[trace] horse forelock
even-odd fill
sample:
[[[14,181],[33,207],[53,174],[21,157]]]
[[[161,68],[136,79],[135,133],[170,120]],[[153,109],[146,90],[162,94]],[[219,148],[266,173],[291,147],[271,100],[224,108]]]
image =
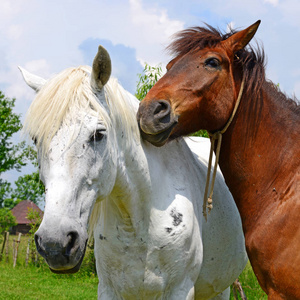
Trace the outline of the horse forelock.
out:
[[[201,50],[207,47],[214,47],[224,39],[221,32],[211,26],[206,24],[207,27],[192,27],[181,31],[174,35],[174,39],[172,43],[166,48],[172,55],[176,56],[180,56],[186,54],[192,50],[197,49]]]
[[[135,114],[128,99],[130,96],[118,83],[116,79],[111,78],[104,88],[105,92],[105,99],[98,99],[90,84],[90,76],[91,68],[86,66],[82,66],[77,68],[70,68],[63,71],[48,81],[38,93],[31,105],[27,113],[23,130],[32,138],[36,140],[38,148],[44,153],[48,151],[49,146],[52,139],[62,125],[68,125],[75,121],[78,117],[78,112],[88,113],[100,118],[108,129],[116,126],[116,122],[122,125],[126,134],[127,133],[129,138],[133,137],[134,133],[138,134],[138,128],[135,121]],[[76,138],[76,134],[73,134],[70,141],[74,138]],[[100,102],[105,100],[106,104]],[[109,108],[108,112],[105,107]]]

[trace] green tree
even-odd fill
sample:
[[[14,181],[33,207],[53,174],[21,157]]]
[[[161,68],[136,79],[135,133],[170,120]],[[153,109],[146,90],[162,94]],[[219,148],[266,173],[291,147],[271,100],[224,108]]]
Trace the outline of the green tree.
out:
[[[31,174],[27,174],[23,176],[20,176],[16,182],[15,181],[16,188],[12,191],[11,196],[11,198],[15,200],[16,204],[18,203],[18,199],[23,200],[28,199],[37,204],[42,200],[44,192],[44,186],[40,180],[39,179],[39,172],[37,171],[38,172],[34,172]],[[8,207],[10,206],[6,205],[4,206]]]
[[[11,138],[13,134],[19,131],[22,127],[20,119],[20,115],[13,113],[13,109],[15,105],[15,99],[6,98],[4,94],[0,90],[0,174],[6,171],[13,169],[20,170],[22,166],[27,165],[24,161],[24,156],[23,151],[25,147],[25,141],[15,145],[11,142]]]
[[[0,208],[0,234],[2,234],[6,231],[11,227],[16,225],[16,220],[15,218],[9,209],[5,208]]]
[[[160,78],[163,74],[162,69],[160,65],[153,67],[145,63],[145,66],[142,74],[138,74],[139,79],[137,85],[137,89],[135,95],[140,101],[144,99],[147,94],[154,85]],[[192,136],[209,137],[208,132],[204,130],[200,130],[190,135]]]
[[[15,105],[15,99],[7,98],[0,90],[0,176],[5,172],[14,169],[18,171],[29,162],[36,164],[36,153],[31,146],[26,145],[25,140],[15,145],[12,141],[12,136],[20,130],[22,126],[19,115],[13,112]],[[18,199],[24,200],[29,199],[34,202],[37,203],[41,197],[43,189],[36,173],[31,174],[33,175],[27,175],[20,177],[16,183],[16,190],[13,189],[11,183],[0,178],[0,207],[4,206],[11,208],[16,205],[19,201]]]
[[[163,74],[162,73],[162,69],[160,65],[153,67],[145,63],[145,66],[142,74],[138,74],[139,80],[137,84],[137,88],[135,96],[140,100],[144,99],[146,95],[153,86],[159,79]]]
[[[11,185],[12,184],[8,182],[3,180],[0,177],[0,209],[3,206],[5,199],[8,199],[12,190]]]

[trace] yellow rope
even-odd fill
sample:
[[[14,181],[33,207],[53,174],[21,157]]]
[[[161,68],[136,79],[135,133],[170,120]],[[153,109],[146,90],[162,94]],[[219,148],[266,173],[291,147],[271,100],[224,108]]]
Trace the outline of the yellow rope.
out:
[[[244,79],[243,79],[235,106],[230,118],[227,123],[223,129],[212,134],[209,133],[209,134],[211,138],[211,145],[209,158],[207,175],[206,182],[204,197],[203,202],[203,216],[204,216],[206,221],[207,221],[207,217],[206,208],[208,208],[208,214],[210,213],[213,207],[212,200],[214,186],[216,175],[219,160],[222,138],[222,134],[227,130],[231,123],[235,115],[241,100],[242,95],[244,87]],[[215,162],[213,170],[213,174],[211,183],[209,197],[208,195],[208,191],[210,182],[210,178],[212,162],[213,153],[215,145],[215,141],[217,141],[216,156]]]

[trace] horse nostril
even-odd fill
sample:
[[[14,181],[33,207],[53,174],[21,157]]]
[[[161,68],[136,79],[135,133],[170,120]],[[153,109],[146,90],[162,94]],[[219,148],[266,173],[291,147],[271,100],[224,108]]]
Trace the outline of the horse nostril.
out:
[[[70,256],[71,253],[75,251],[74,250],[76,251],[77,247],[76,246],[76,241],[77,241],[79,236],[78,232],[74,231],[73,232],[69,232],[67,235],[67,243],[65,249],[65,254],[66,256]]]
[[[156,118],[161,118],[165,117],[165,116],[170,114],[171,107],[170,106],[169,102],[165,100],[160,100],[156,102],[154,102],[154,111],[153,113]]]
[[[39,242],[40,238],[38,234],[36,233],[34,236],[35,243],[38,249],[39,245]]]
[[[43,257],[45,253],[45,251],[42,247],[41,242],[42,242],[42,238],[36,233],[34,236],[34,238],[37,250]]]

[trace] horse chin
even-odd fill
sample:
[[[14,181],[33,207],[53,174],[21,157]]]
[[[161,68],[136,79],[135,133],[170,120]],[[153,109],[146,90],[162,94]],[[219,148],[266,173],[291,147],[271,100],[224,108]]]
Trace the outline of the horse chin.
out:
[[[163,131],[156,134],[152,134],[146,133],[140,128],[140,131],[142,139],[147,141],[151,143],[153,145],[157,147],[161,147],[162,146],[169,141],[170,136],[173,129],[176,125],[178,123],[175,123],[170,126],[170,127]]]
[[[50,271],[56,274],[72,274],[78,272],[81,266],[85,253],[85,251],[84,251],[79,261],[73,268],[67,269],[52,269],[49,265],[49,269],[52,270]]]

